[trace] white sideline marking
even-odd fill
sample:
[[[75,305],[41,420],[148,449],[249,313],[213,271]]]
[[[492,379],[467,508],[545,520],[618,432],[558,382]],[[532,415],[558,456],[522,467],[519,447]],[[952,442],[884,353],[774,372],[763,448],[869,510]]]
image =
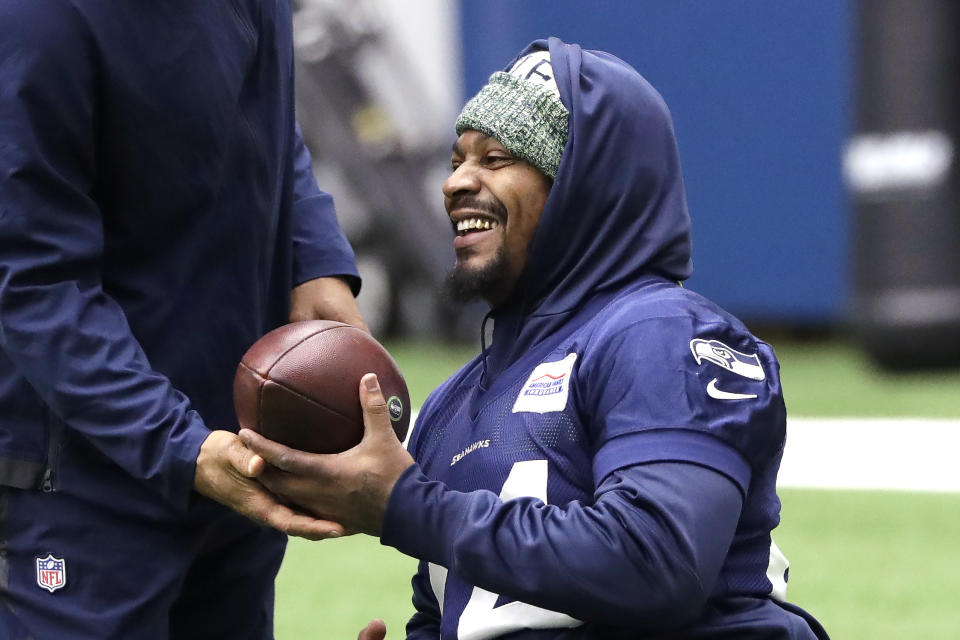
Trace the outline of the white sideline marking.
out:
[[[411,414],[408,429],[402,444],[404,448],[408,448],[409,442],[413,432],[418,418],[419,413],[419,409],[416,408],[411,411]]]
[[[786,446],[778,477],[777,487],[805,488],[960,492],[960,420],[908,418],[896,419],[870,419],[790,418],[788,422]],[[418,415],[415,410],[411,417],[407,440]]]
[[[957,456],[960,451],[960,420],[907,418],[901,419],[825,419],[793,418],[788,420],[787,443],[778,478],[778,487],[911,490],[915,491],[960,492],[960,467],[957,463]]]

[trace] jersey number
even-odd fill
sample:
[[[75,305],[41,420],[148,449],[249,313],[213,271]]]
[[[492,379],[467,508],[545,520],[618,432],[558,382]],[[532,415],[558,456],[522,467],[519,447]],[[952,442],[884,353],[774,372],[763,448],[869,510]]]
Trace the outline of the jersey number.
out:
[[[458,640],[483,640],[521,629],[538,629],[575,627],[584,623],[567,615],[515,601],[495,607],[499,595],[474,586],[470,598],[459,619],[458,628]],[[519,497],[535,497],[547,503],[548,460],[528,460],[514,463],[499,495],[503,502]],[[447,574],[447,569],[430,563],[429,567],[430,581],[442,611],[443,597]]]

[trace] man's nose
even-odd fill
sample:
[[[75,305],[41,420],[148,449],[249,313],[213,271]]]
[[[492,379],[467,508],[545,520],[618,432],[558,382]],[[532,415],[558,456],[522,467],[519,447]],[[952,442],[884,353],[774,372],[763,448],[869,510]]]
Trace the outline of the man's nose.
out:
[[[459,194],[468,193],[477,193],[480,189],[480,183],[476,169],[471,164],[465,162],[457,167],[448,177],[442,185],[442,190],[445,197],[451,198]]]

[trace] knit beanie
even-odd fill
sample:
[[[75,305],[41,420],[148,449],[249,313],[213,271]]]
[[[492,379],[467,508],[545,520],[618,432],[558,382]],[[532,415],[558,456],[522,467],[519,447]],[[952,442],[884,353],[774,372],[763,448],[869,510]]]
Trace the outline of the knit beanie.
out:
[[[568,134],[568,110],[561,102],[548,51],[537,51],[521,58],[506,72],[496,72],[490,76],[488,83],[465,105],[456,122],[456,131],[459,136],[465,130],[475,130],[495,138],[512,154],[529,162],[551,178],[555,178]]]

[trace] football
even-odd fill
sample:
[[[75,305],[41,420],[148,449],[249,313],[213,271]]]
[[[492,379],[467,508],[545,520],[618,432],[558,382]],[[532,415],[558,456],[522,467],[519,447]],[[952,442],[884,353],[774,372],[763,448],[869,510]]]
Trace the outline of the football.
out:
[[[364,430],[359,394],[360,379],[367,373],[376,373],[393,428],[401,442],[405,438],[410,418],[410,402],[406,384],[394,360],[383,346],[367,333],[350,325],[331,321],[313,320],[288,324],[266,334],[250,347],[238,365],[234,382],[234,404],[239,425],[253,430],[272,440],[300,450],[316,453],[337,453],[360,443]]]

